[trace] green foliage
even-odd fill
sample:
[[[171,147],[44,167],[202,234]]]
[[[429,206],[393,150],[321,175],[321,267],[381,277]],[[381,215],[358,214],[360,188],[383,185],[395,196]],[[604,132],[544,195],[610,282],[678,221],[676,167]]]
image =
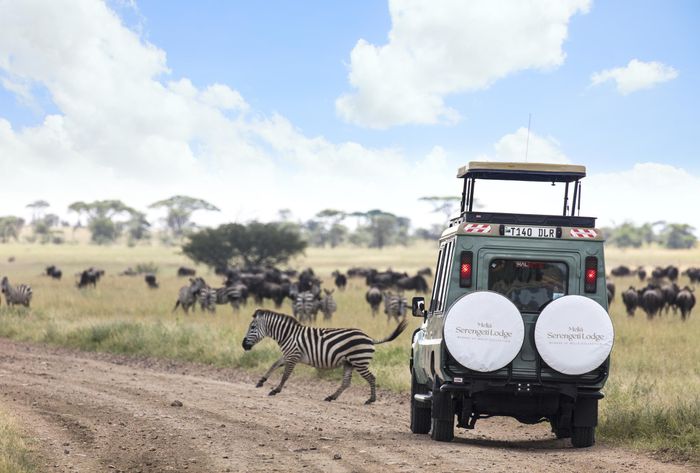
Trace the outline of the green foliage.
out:
[[[182,195],[176,195],[164,200],[158,201],[150,205],[149,208],[167,208],[166,223],[168,227],[176,237],[182,237],[191,226],[190,218],[193,213],[198,210],[219,211],[217,207],[204,200]]]
[[[3,217],[0,217],[0,241],[3,243],[7,243],[11,239],[18,240],[20,232],[23,227],[25,222],[22,218],[14,216],[7,216]]]
[[[234,223],[222,225],[216,228],[207,228],[189,236],[189,240],[183,247],[183,253],[196,262],[200,262],[215,268],[224,267],[231,263],[245,266],[274,265],[287,262],[289,258],[304,251],[306,245],[296,228],[286,224],[252,222],[246,225]]]
[[[667,224],[661,233],[660,240],[665,247],[671,249],[689,249],[695,246],[697,238],[694,234],[694,228],[687,224]]]
[[[638,227],[628,221],[612,229],[611,230],[607,240],[609,244],[622,248],[630,248],[628,247],[639,248],[644,243],[644,239]]]
[[[72,203],[67,209],[87,217],[88,227],[91,232],[91,238],[94,243],[101,244],[106,244],[114,242],[120,235],[123,225],[115,222],[114,219],[119,216],[125,214],[130,216],[132,221],[136,220],[138,225],[145,221],[143,214],[128,206],[120,200],[102,200],[89,203],[80,201]],[[138,227],[137,232],[142,229]]]

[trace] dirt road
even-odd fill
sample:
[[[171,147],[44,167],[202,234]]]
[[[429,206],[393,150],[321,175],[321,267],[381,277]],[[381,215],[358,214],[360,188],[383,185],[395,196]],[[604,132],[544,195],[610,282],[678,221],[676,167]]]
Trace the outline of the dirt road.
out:
[[[457,439],[452,444],[440,444],[408,431],[408,397],[380,391],[378,403],[368,406],[362,405],[368,394],[367,385],[357,376],[353,386],[334,404],[321,401],[337,387],[326,381],[305,382],[293,376],[284,392],[270,399],[267,389],[256,389],[249,374],[191,364],[138,360],[111,355],[83,353],[0,340],[0,405],[15,416],[35,441],[40,471],[93,472],[156,472],[167,471],[208,472],[296,471],[315,472],[463,472],[482,471],[511,473],[541,471],[573,472],[594,471],[636,472],[641,471],[676,472],[692,471],[692,467],[662,463],[645,456],[601,444],[591,449],[573,450],[566,441],[555,441],[545,425],[525,426],[506,419],[483,420],[474,431],[457,430]],[[180,400],[182,407],[171,405]]]

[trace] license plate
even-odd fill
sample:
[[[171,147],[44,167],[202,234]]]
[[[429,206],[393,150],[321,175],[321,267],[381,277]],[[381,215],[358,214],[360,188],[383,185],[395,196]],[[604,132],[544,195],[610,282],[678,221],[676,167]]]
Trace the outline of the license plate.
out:
[[[549,238],[556,239],[557,235],[556,228],[547,227],[513,226],[504,226],[504,235],[514,237],[537,238]]]

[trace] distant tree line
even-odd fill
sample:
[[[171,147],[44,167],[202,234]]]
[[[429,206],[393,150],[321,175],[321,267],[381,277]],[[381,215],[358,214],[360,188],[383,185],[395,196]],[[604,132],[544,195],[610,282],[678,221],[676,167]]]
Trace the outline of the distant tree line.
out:
[[[696,245],[697,239],[694,233],[695,229],[691,225],[676,223],[669,223],[662,221],[651,223],[645,223],[638,226],[630,222],[626,222],[618,226],[602,228],[608,244],[622,248],[639,248],[645,245],[656,244],[669,249],[687,249],[692,248]]]

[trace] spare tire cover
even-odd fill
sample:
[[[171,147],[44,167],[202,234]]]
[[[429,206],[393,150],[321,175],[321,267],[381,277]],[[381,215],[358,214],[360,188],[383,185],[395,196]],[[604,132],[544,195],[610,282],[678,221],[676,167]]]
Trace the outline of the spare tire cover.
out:
[[[546,306],[540,314],[535,326],[535,345],[542,359],[553,369],[563,374],[578,375],[592,371],[601,365],[609,355],[612,349],[614,337],[614,329],[609,315],[601,305],[589,298],[577,295],[570,295],[556,299]]]
[[[474,371],[489,372],[503,368],[511,362],[521,349],[524,338],[524,325],[521,314],[514,304],[501,294],[488,291],[478,291],[466,295],[454,302],[447,312],[443,331],[445,343],[450,353],[461,365]]]

